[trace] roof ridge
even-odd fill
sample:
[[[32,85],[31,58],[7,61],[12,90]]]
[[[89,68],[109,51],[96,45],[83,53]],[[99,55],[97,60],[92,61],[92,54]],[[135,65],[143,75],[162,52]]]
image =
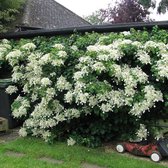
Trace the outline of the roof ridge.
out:
[[[70,27],[74,27],[87,26],[91,25],[90,23],[67,8],[65,7],[61,4],[54,0],[27,0],[25,6],[24,12],[22,18],[22,22],[19,24],[32,27],[35,27],[47,29],[53,29]]]

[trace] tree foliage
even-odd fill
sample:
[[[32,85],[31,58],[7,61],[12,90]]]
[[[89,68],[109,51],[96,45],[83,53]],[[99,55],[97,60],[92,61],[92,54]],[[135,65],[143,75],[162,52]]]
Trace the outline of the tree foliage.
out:
[[[16,1],[10,0],[0,0],[0,32],[5,32],[10,29],[11,22],[13,22],[16,18],[16,16],[19,12],[19,10],[21,6],[24,1],[25,0],[14,0]]]
[[[133,22],[137,22],[146,21],[148,18],[148,14],[149,14],[148,10],[141,5],[138,0],[123,0],[119,2],[116,2],[115,6],[109,5],[107,9],[101,9],[98,11],[97,11],[90,16],[86,18],[89,21],[94,24],[110,23]]]
[[[159,6],[156,6],[156,2],[158,1],[154,0],[139,0],[140,4],[144,6],[146,8],[150,8],[150,7],[154,8],[157,7],[157,11],[159,14],[163,13],[163,14],[167,12],[168,8],[168,0],[161,0],[158,5]]]
[[[162,0],[159,4],[158,9],[158,13],[163,13],[163,14],[167,12],[168,8],[168,0]]]

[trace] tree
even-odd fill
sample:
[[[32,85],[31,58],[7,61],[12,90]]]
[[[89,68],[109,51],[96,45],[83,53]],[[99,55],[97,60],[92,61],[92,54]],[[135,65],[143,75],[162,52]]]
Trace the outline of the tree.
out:
[[[163,13],[163,14],[167,12],[168,8],[168,0],[161,0],[158,5],[157,7],[157,11],[159,14]],[[156,0],[139,0],[140,4],[147,8],[151,8],[149,7],[155,8],[156,6]]]
[[[168,0],[162,0],[159,4],[158,8],[157,9],[159,14],[162,13],[163,13],[163,14],[167,12],[168,8]]]
[[[102,16],[102,14],[101,10],[99,10],[92,13],[92,14],[86,17],[85,16],[85,20],[86,20],[91,23],[95,25],[98,25],[104,23],[105,18]]]
[[[113,6],[109,5],[107,9],[101,9],[98,11],[94,13],[89,17],[88,21],[95,24],[95,21],[97,24],[108,23],[121,23],[126,22],[124,23],[131,22],[139,22],[148,20],[148,17],[147,17],[149,13],[148,10],[141,5],[138,0],[123,0],[119,2],[116,2],[115,6]]]
[[[155,8],[156,6],[156,1],[154,0],[138,0],[139,4],[143,5],[144,8],[149,9],[150,7]]]
[[[11,23],[15,20],[17,15],[19,12],[19,10],[24,1],[25,0],[0,0],[0,31],[1,33],[4,32],[8,31],[10,28]]]

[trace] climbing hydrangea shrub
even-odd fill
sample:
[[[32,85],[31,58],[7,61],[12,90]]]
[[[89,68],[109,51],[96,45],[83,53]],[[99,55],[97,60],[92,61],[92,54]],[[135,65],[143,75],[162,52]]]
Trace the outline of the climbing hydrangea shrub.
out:
[[[73,35],[69,37],[57,37],[49,39],[45,38],[36,38],[32,40],[21,40],[11,45],[7,43],[3,40],[0,45],[1,58],[10,64],[12,68],[12,80],[14,84],[6,89],[6,92],[10,94],[15,93],[21,88],[21,92],[12,104],[13,117],[25,119],[23,125],[19,132],[21,136],[25,136],[29,135],[41,137],[46,141],[50,141],[59,135],[61,131],[60,125],[65,123],[68,124],[72,121],[77,121],[82,122],[83,118],[92,124],[92,117],[98,116],[102,123],[111,120],[110,127],[117,126],[120,128],[121,124],[135,127],[130,129],[133,136],[139,136],[140,139],[146,139],[150,132],[150,128],[147,130],[150,124],[154,123],[159,115],[160,117],[167,116],[166,112],[167,100],[167,90],[164,88],[168,80],[168,44],[162,40],[155,40],[158,36],[152,41],[150,35],[147,40],[140,40],[140,32],[134,32],[124,35],[123,33],[99,34]],[[72,138],[77,142],[74,135],[67,136]],[[74,131],[78,126],[76,122],[76,127],[73,127]],[[67,129],[70,134],[74,132]],[[106,129],[101,135],[105,135]],[[118,130],[113,128],[119,134]],[[130,135],[127,131],[125,134]],[[132,118],[130,122],[128,118]],[[81,132],[85,130],[81,128]],[[115,116],[115,121],[112,117]]]

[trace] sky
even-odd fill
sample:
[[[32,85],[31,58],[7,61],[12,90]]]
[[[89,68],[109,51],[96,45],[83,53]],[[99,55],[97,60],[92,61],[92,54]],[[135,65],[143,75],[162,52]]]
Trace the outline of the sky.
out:
[[[69,9],[80,16],[81,16],[81,17],[90,15],[97,10],[101,9],[102,8],[107,8],[109,3],[115,2],[115,0],[56,0],[56,1]],[[151,18],[156,20],[157,21],[168,20],[168,13],[164,15],[163,14],[161,15],[156,14],[156,9],[154,10],[152,10]],[[160,0],[156,0],[157,2],[158,4]]]
[[[112,2],[113,1],[115,0],[55,0],[59,3],[63,5],[80,16],[86,16],[92,14],[92,12],[93,12],[99,9],[103,8],[107,8],[108,4]]]

